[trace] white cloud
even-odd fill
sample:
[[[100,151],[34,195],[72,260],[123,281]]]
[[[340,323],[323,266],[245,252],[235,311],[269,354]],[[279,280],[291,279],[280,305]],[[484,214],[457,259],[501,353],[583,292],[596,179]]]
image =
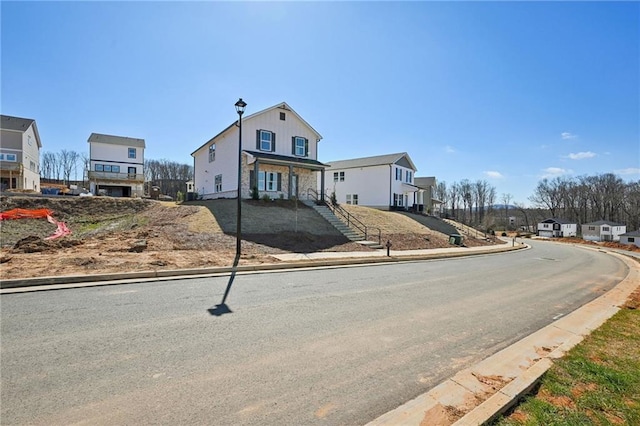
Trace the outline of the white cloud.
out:
[[[454,148],[448,145],[445,148],[445,152],[448,153],[454,153],[457,151]]]
[[[585,152],[571,153],[567,157],[573,160],[579,160],[584,159],[591,158],[596,156],[596,154],[590,151]]]
[[[496,171],[485,171],[484,174],[490,178],[501,179],[504,177],[500,172]]]
[[[629,175],[640,174],[640,168],[628,168],[624,169],[616,170],[615,173],[621,175]]]
[[[564,140],[573,139],[578,137],[578,136],[573,134],[569,132],[562,132],[561,134],[561,138]]]
[[[542,178],[551,178],[564,175],[573,173],[574,172],[570,169],[564,169],[556,167],[549,167],[543,170]]]

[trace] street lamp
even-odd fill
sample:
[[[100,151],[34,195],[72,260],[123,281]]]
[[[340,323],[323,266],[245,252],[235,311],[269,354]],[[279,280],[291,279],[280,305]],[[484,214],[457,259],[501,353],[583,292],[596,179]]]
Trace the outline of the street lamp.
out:
[[[236,236],[236,263],[239,262],[241,251],[241,185],[242,163],[242,116],[247,104],[240,98],[235,104],[235,107],[239,117],[238,123],[239,131],[238,161],[238,171],[237,194],[237,213]]]

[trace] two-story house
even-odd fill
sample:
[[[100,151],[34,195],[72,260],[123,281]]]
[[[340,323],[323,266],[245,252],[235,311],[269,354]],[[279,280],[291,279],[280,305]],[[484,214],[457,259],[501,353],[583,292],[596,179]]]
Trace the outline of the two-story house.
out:
[[[626,233],[626,225],[610,221],[602,220],[588,223],[581,225],[582,238],[589,241],[619,241],[621,235]]]
[[[328,197],[334,192],[337,203],[357,204],[380,209],[399,209],[418,208],[420,200],[420,193],[425,192],[414,184],[414,177],[417,170],[407,152],[336,161],[326,163],[331,167],[329,177],[325,183],[319,182],[319,186]]]
[[[35,120],[4,115],[0,115],[0,187],[3,191],[9,189],[40,191],[40,151],[42,146]]]
[[[141,139],[92,133],[88,140],[90,148],[88,177],[90,184],[90,192],[96,195],[105,195],[117,197],[142,197],[144,193],[144,158],[145,140]]]
[[[316,190],[316,174],[320,173],[322,181],[326,165],[317,160],[318,144],[323,137],[288,105],[283,102],[250,115],[242,119],[241,165],[242,163],[240,197],[249,198],[253,196],[290,199],[294,197],[306,200],[309,189]],[[194,189],[203,199],[234,198],[238,197],[238,180],[239,128],[237,120],[191,153],[194,160]]]
[[[549,218],[537,224],[537,235],[543,237],[551,238],[556,237],[575,237],[577,234],[577,223],[572,222],[564,219],[556,218]]]
[[[439,216],[441,212],[442,201],[435,197],[436,192],[437,182],[435,177],[414,177],[414,184],[423,191],[417,193],[418,207],[417,211],[426,213],[432,215]]]

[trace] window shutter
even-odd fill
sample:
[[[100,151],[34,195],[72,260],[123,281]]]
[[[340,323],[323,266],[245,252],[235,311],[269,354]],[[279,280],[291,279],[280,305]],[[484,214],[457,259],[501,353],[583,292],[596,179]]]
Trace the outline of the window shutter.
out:
[[[256,130],[256,149],[259,150],[260,150],[260,130]]]
[[[254,170],[250,170],[249,185],[251,192],[255,186],[257,186],[255,174],[255,172]]]
[[[305,138],[305,151],[304,155],[305,157],[309,157],[309,143],[308,139]]]
[[[282,173],[278,172],[277,175],[277,190],[279,191],[283,190],[281,188],[282,184],[281,186],[282,177]]]
[[[276,150],[276,136],[275,132],[272,132],[272,150],[270,151],[275,152]]]
[[[295,136],[292,136],[292,155],[295,155],[296,153],[295,147],[296,149],[295,142]]]

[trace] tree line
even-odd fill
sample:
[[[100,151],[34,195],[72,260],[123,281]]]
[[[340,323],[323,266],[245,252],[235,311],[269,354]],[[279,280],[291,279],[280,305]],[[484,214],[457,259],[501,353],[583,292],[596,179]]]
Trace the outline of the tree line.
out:
[[[442,202],[442,209],[441,213],[454,219],[461,222],[472,225],[482,225],[487,228],[486,218],[488,214],[492,212],[497,196],[496,189],[485,180],[478,180],[473,182],[467,179],[449,184],[444,181],[438,182],[435,189],[435,198]],[[508,203],[510,196],[506,203]]]
[[[90,160],[87,154],[65,149],[57,152],[46,151],[41,154],[40,169],[40,177],[48,180],[68,184],[72,182],[87,181],[87,171],[89,170]],[[144,162],[145,184],[145,190],[148,194],[151,186],[158,186],[161,193],[177,198],[178,192],[186,193],[186,182],[193,178],[193,166],[164,159],[159,160],[147,159]]]
[[[640,181],[625,182],[619,177],[611,173],[597,175],[574,177],[558,177],[551,179],[544,179],[538,183],[533,195],[528,198],[533,203],[548,210],[551,216],[569,220],[581,224],[604,220],[625,224],[628,230],[637,230],[640,226]]]

